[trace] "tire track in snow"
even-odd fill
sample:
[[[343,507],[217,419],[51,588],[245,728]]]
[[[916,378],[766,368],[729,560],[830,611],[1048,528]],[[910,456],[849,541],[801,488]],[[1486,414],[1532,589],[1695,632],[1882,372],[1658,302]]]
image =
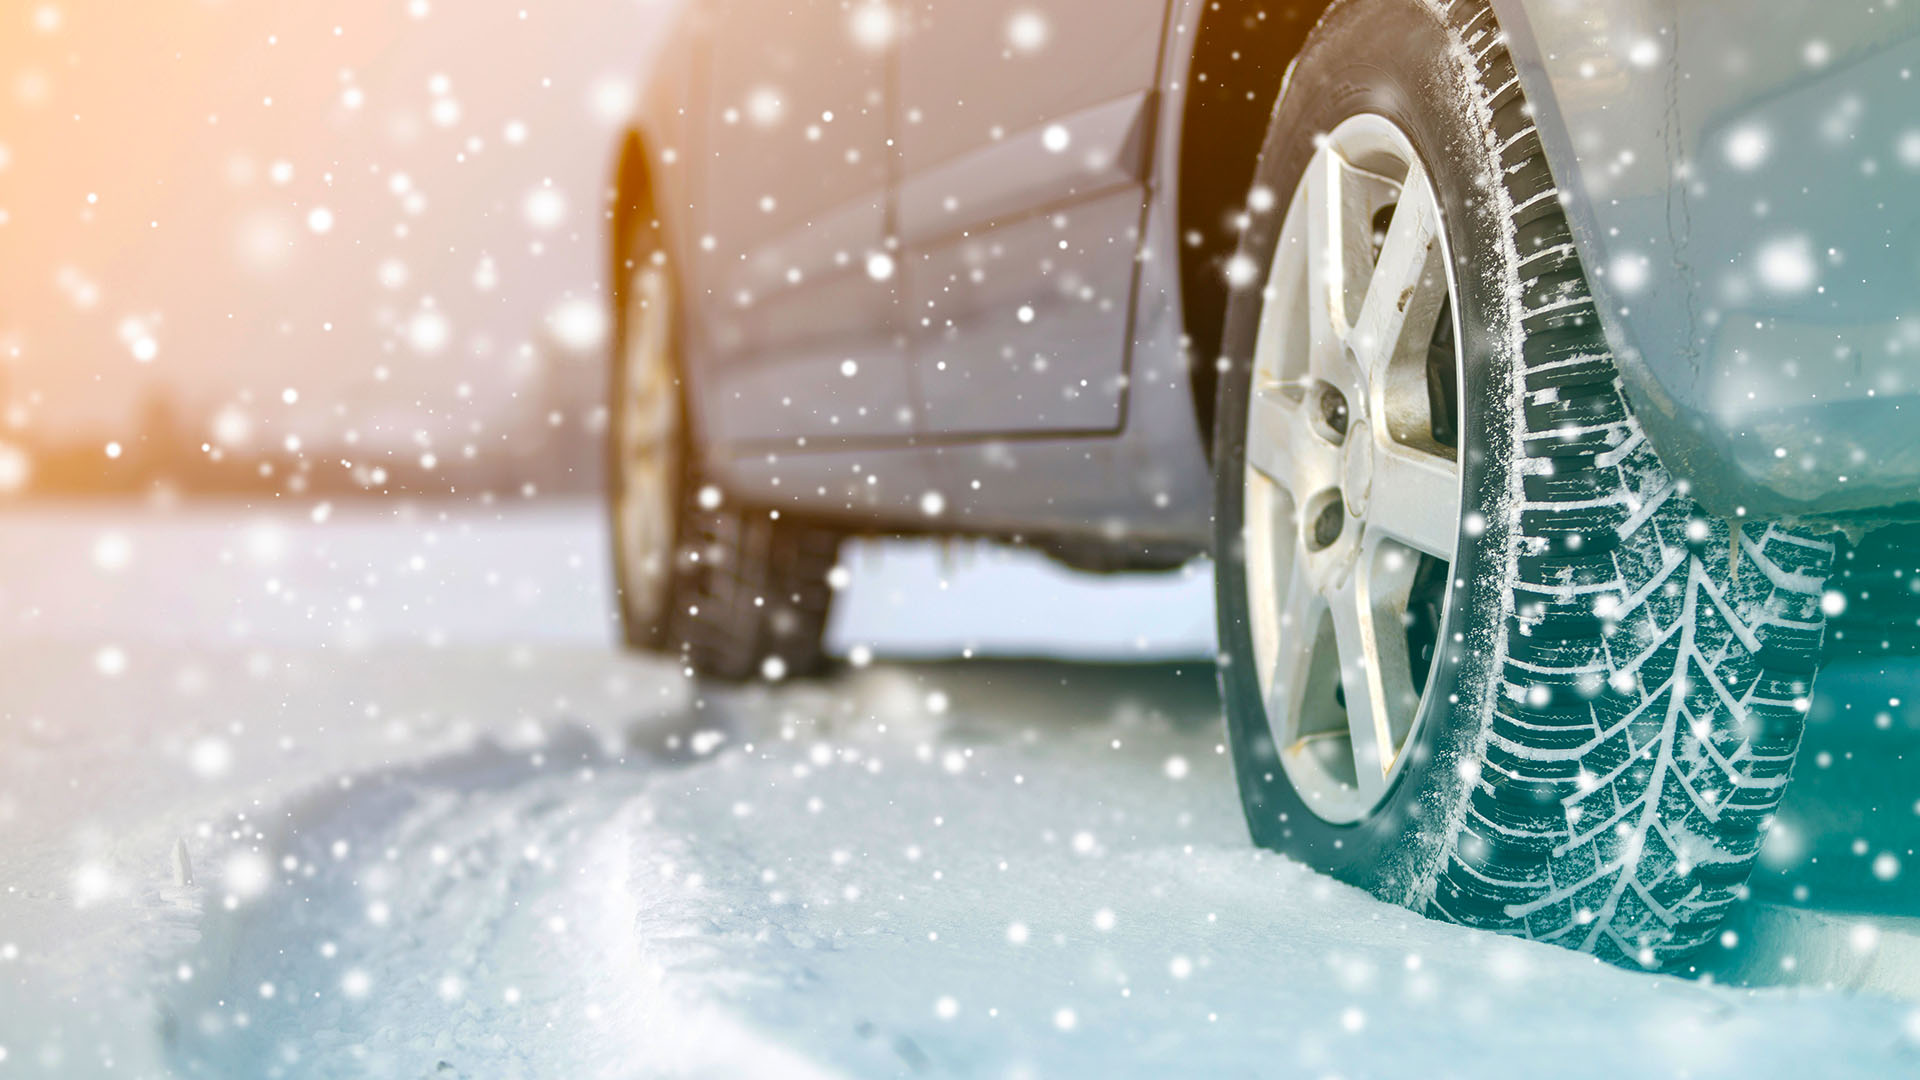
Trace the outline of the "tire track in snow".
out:
[[[1920,1066],[1898,1003],[1838,995],[1750,992],[1621,971],[1565,951],[1431,922],[1247,846],[1218,740],[1210,683],[1154,669],[982,664],[874,669],[824,685],[714,694],[679,729],[644,735],[661,753],[614,756],[582,736],[558,734],[538,757],[487,747],[421,769],[364,776],[292,809],[272,851],[295,857],[294,883],[238,911],[209,913],[196,976],[171,995],[173,1064],[184,1074],[435,1076],[1324,1074],[1531,1075],[1541,1061],[1579,1062],[1594,1075],[1772,1073],[1887,1075]],[[726,743],[708,757],[684,752],[694,728]]]
[[[578,730],[561,730],[537,751],[513,752],[490,743],[428,765],[355,777],[292,806],[269,848],[279,861],[280,884],[264,902],[207,914],[200,945],[181,960],[163,1022],[173,1066],[184,1075],[475,1077],[567,1076],[804,1074],[811,1067],[697,1003],[666,999],[657,954],[697,935],[696,909],[689,901],[630,878],[631,833],[620,809],[673,761],[644,753],[616,758]]]

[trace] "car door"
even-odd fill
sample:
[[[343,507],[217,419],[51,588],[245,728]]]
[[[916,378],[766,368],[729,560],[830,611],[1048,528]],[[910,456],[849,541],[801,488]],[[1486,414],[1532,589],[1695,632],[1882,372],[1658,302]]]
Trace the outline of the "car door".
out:
[[[1161,0],[914,0],[906,5],[895,113],[901,175],[897,198],[898,236],[905,258],[915,381],[926,433],[939,436],[1099,433],[1119,430],[1124,418],[1129,331],[1151,150],[1156,84],[1169,3]]]
[[[700,354],[711,369],[703,374],[702,415],[707,441],[741,452],[763,446],[816,445],[839,438],[886,439],[909,434],[913,420],[905,344],[894,319],[898,281],[891,269],[887,84],[898,25],[891,5],[865,0],[715,0],[703,178],[702,234],[692,245]]]

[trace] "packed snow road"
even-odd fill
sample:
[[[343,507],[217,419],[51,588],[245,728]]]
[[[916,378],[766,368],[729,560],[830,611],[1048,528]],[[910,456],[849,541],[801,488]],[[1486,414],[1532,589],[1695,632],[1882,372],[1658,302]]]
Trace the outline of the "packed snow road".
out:
[[[822,683],[703,693],[663,663],[620,658],[593,640],[604,612],[591,514],[580,512],[489,522],[422,520],[307,527],[206,524],[48,526],[22,560],[68,558],[141,581],[57,606],[39,574],[7,586],[10,658],[0,771],[0,1074],[469,1077],[967,1075],[1589,1076],[1920,1075],[1920,1023],[1909,1001],[1826,985],[1910,992],[1916,951],[1902,924],[1750,904],[1709,980],[1626,973],[1573,954],[1426,921],[1248,846],[1218,736],[1212,669],[1204,661],[879,661]],[[1092,599],[1028,566],[943,567],[931,560],[866,566],[842,641],[935,643],[919,619],[890,629],[883,608],[935,609],[949,584],[999,575],[1003,617],[1036,625],[1063,599],[1079,615],[1060,632],[1110,654],[1190,652],[1202,588],[1161,583]],[[956,640],[991,648],[985,624],[954,608],[937,611]],[[1810,790],[1839,786],[1855,751],[1836,740]],[[1897,775],[1882,784],[1903,818],[1912,791]],[[870,598],[912,596],[918,573],[937,585],[905,606]],[[1161,615],[1128,624],[1129,603]]]
[[[938,1074],[1009,1075],[1533,1075],[1546,1060],[1568,1075],[1722,1075],[1747,1069],[1834,1076],[1833,1047],[1848,1047],[1861,1076],[1920,1068],[1893,1003],[1765,995],[1618,972],[1571,954],[1432,924],[1246,846],[1223,759],[1215,753],[1210,671],[984,664],[963,669],[883,668],[816,689],[729,695],[616,753],[562,731],[538,752],[486,750],[362,782],[296,811],[269,849],[295,866],[284,874],[285,900],[210,920],[206,975],[171,1000],[180,1071],[225,1075],[525,1076]]]

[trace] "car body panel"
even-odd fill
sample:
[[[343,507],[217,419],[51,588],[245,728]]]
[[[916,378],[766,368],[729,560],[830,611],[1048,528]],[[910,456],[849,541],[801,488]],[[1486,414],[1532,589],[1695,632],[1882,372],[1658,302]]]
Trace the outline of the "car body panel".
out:
[[[868,256],[885,250],[891,230],[890,45],[867,37],[840,0],[710,0],[708,19],[712,29],[702,152],[706,169],[695,211],[701,240],[681,269],[689,288],[689,317],[699,325],[700,378],[711,389],[698,397],[704,430],[713,438],[736,442],[744,430],[759,440],[835,437],[843,433],[910,435],[914,408],[907,375],[908,353],[896,327],[897,284],[868,274]],[[858,378],[839,374],[849,361]]]
[[[1493,0],[1541,131],[1609,336],[1643,425],[1665,462],[1709,508],[1724,514],[1912,517],[1920,491],[1920,199],[1913,198],[1920,171],[1920,6],[1864,2],[1756,6],[1731,0]]]
[[[897,195],[899,232],[908,257],[910,309],[923,318],[913,340],[916,383],[927,434],[938,436],[1025,433],[1114,433],[1122,424],[1126,394],[1124,372],[1135,278],[1133,260],[1145,198],[1155,94],[1143,89],[1040,126],[1013,133],[903,179]]]
[[[961,206],[960,232],[976,233],[982,224],[1033,218],[995,195],[1015,190],[1043,210],[1071,210],[1076,202],[1112,198],[1133,187],[1144,192],[1126,227],[1141,254],[1105,264],[1137,267],[1130,317],[1103,356],[1123,375],[1117,431],[1094,433],[1048,430],[925,435],[906,446],[861,439],[810,442],[806,450],[733,455],[723,466],[729,484],[745,497],[792,505],[799,474],[817,495],[804,501],[810,513],[839,516],[859,525],[1025,537],[1083,537],[1137,552],[1152,548],[1157,559],[1204,550],[1210,541],[1211,473],[1193,405],[1183,345],[1178,260],[1161,254],[1178,250],[1177,154],[1153,152],[1153,133],[1178,131],[1180,96],[1153,92],[1156,71],[1149,71],[1133,93],[1103,99],[1087,90],[1088,106],[1053,117],[1068,132],[1072,157],[1035,147],[1047,124],[1012,133],[901,182],[898,200],[902,233],[938,240],[937,215],[946,215],[943,187],[987,173],[985,186],[959,188],[975,196]],[[1158,78],[1178,83],[1190,58],[1179,43],[1190,40],[1202,5],[1175,0],[1160,48]],[[1070,333],[1068,320],[1039,318],[1032,324],[1049,332],[1034,347],[1047,348],[1053,332]],[[926,493],[939,492],[940,514],[928,516]],[[1127,235],[1111,229],[1093,234],[1101,242]],[[990,393],[989,401],[1007,409],[1005,393]],[[1004,314],[1017,318],[1019,304],[1010,304]]]
[[[1024,215],[1018,220],[913,252],[909,275],[911,307],[929,320],[914,331],[913,360],[925,430],[932,435],[1087,432],[1111,433],[1120,429],[1126,390],[1125,369],[1142,198],[1139,189],[1127,188],[1047,214]]]
[[[1128,188],[1144,189],[1149,166],[1145,133],[1153,120],[1154,94],[1145,88],[998,139],[901,179],[897,197],[899,238],[910,249],[927,247],[951,237],[989,228],[1009,217],[1034,213],[1034,209],[1073,202]],[[1057,127],[1064,134],[1052,137],[1059,150],[1050,148],[1048,132]]]
[[[1123,417],[1136,254],[1147,191],[1143,164],[1170,0],[1107,0],[1100,18],[1062,21],[1065,9],[1039,10],[1024,0],[921,0],[905,7],[895,111],[899,140],[899,226],[911,298],[913,363],[925,433],[935,438],[1117,432]]]
[[[689,380],[710,469],[744,498],[845,520],[852,526],[1206,547],[1211,479],[1187,361],[1178,258],[1182,94],[1206,2],[1181,0],[1054,6],[1046,62],[1021,66],[1006,43],[1011,6],[919,5],[880,54],[862,53],[836,95],[886,119],[846,125],[846,100],[817,141],[795,142],[829,103],[815,93],[785,99],[786,144],[747,121],[756,89],[790,90],[814,78],[801,60],[846,46],[849,18],[875,3],[714,0],[699,4],[660,62],[641,115],[671,207],[667,232],[689,284]],[[1862,520],[1909,516],[1920,489],[1920,444],[1906,420],[1920,407],[1904,356],[1917,342],[1915,201],[1895,198],[1920,168],[1914,89],[1916,11],[1852,3],[1795,16],[1717,0],[1495,0],[1630,392],[1662,457],[1714,511],[1754,516],[1830,514]],[[811,12],[810,32],[839,42],[801,51],[804,34],[755,28],[753,60],[701,59],[728,12],[758,3],[774,15]],[[886,159],[860,192],[820,171],[852,150]],[[898,271],[875,278],[864,262],[884,251]],[[1082,30],[1123,63],[1102,68]],[[933,46],[971,41],[964,63]],[[1092,259],[1100,248],[1125,249],[1124,259]]]

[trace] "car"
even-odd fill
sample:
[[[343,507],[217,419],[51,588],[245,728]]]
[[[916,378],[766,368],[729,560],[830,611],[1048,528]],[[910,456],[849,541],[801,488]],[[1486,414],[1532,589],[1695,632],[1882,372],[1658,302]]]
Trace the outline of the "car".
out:
[[[1089,571],[1165,570],[1209,553],[1215,562],[1221,696],[1238,787],[1253,840],[1428,915],[1657,968],[1706,944],[1742,891],[1794,763],[1830,607],[1825,584],[1846,535],[1920,516],[1915,275],[1920,5],[1747,7],[1696,0],[911,0],[695,0],[676,17],[618,153],[609,209],[612,327],[609,500],[625,639],[720,681],[819,673],[841,539],[858,534],[964,535],[1020,542]]]

